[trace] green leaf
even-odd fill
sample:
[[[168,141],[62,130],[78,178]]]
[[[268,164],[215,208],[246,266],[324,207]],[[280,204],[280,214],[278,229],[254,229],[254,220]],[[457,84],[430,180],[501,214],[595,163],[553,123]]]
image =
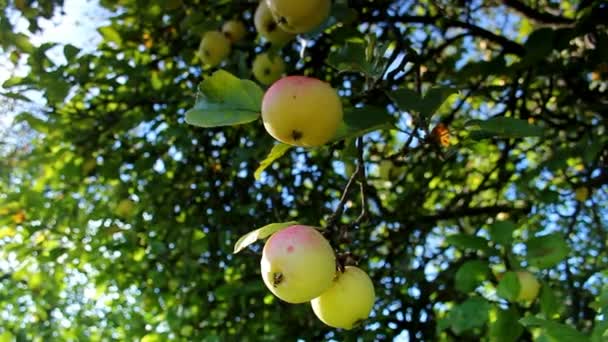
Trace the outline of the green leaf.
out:
[[[560,311],[561,307],[560,303],[558,299],[553,290],[548,284],[544,284],[541,286],[540,301],[540,305],[541,311],[546,318],[551,319],[558,315]]]
[[[471,133],[476,132],[477,135],[482,135],[476,138],[483,138],[489,136],[493,136],[511,138],[515,138],[535,136],[542,136],[545,130],[541,127],[529,124],[528,122],[520,119],[498,116],[499,117],[494,117],[487,120],[471,120],[465,124],[471,129]]]
[[[25,78],[16,76],[13,76],[6,80],[2,85],[3,88],[9,88],[18,85],[23,84],[25,80]]]
[[[550,337],[555,339],[559,341],[571,341],[582,342],[589,341],[589,337],[586,335],[567,325],[548,320],[547,320],[532,316],[527,316],[529,317],[522,318],[519,322],[527,328],[535,327],[539,327]]]
[[[608,319],[604,318],[604,320],[596,322],[591,336],[591,342],[603,342],[608,341]]]
[[[195,106],[186,113],[186,122],[192,125],[203,127],[229,126],[247,123],[256,120],[260,115],[263,92],[261,88],[252,81],[248,80],[241,80],[229,73],[223,70],[218,70],[214,74],[203,81],[200,86],[200,93]]]
[[[488,277],[489,273],[489,267],[487,261],[477,260],[468,261],[461,266],[456,273],[455,278],[455,285],[456,289],[466,293],[472,291]]]
[[[446,242],[450,245],[462,250],[466,250],[468,249],[472,250],[489,251],[488,240],[481,237],[472,235],[464,234],[454,234],[446,237]]]
[[[21,112],[15,119],[15,122],[27,122],[27,123],[32,129],[41,133],[48,133],[49,131],[48,123],[36,117],[30,113],[25,112]]]
[[[298,224],[298,222],[294,221],[288,221],[290,222],[273,223],[260,228],[250,232],[240,237],[236,243],[234,249],[235,254],[239,252],[248,246],[261,239],[264,239],[269,236],[278,231],[293,225]]]
[[[425,94],[421,104],[422,108],[420,114],[426,117],[432,116],[449,97],[453,94],[458,92],[458,88],[450,87],[441,86],[437,87],[434,87],[428,90]]]
[[[0,335],[0,342],[12,342],[16,341],[15,336],[9,331],[5,331],[1,334]]]
[[[122,45],[122,39],[119,33],[111,26],[103,26],[105,27],[100,27],[98,30],[104,39],[105,41],[112,42],[116,43],[118,46]]]
[[[536,62],[543,59],[550,54],[554,47],[555,31],[552,29],[547,27],[543,27],[532,32],[526,41],[524,45],[526,52],[524,59],[524,63]]]
[[[69,82],[59,79],[48,79],[46,82],[46,96],[49,103],[53,104],[63,102],[69,93],[71,86]]]
[[[276,160],[285,154],[292,146],[283,143],[279,143],[274,145],[267,157],[261,162],[259,167],[256,170],[254,176],[257,181],[260,177],[263,171],[269,166]]]
[[[459,335],[463,332],[476,328],[481,327],[487,322],[491,305],[484,299],[480,297],[472,297],[452,309],[449,314],[449,319],[451,323],[451,327],[454,332]]]
[[[424,117],[431,117],[450,96],[458,91],[458,89],[453,87],[445,87],[441,86],[428,89],[423,98],[414,91],[406,88],[400,88],[387,94],[395,104],[401,111],[415,112]]]
[[[28,54],[33,52],[35,48],[30,41],[28,36],[24,34],[20,33],[16,33],[14,37],[15,44],[17,48],[23,52]]]
[[[391,92],[387,92],[387,95],[401,111],[421,113],[423,107],[421,105],[422,101],[422,97],[415,91],[410,89],[404,88],[400,88]]]
[[[386,60],[382,57],[388,46],[379,44],[378,46],[367,44],[359,40],[355,41],[351,40],[341,47],[331,52],[326,62],[331,66],[335,68],[340,72],[358,72],[374,78],[380,78],[386,66]]]
[[[505,299],[509,301],[516,301],[520,293],[521,287],[518,276],[515,272],[509,271],[504,274],[497,287],[497,295],[500,297]]]
[[[80,51],[80,49],[71,44],[68,44],[64,46],[64,51],[63,49],[64,55],[65,57],[68,62],[73,60],[77,55]]]
[[[390,127],[394,119],[387,111],[385,108],[372,106],[368,106],[361,108],[350,108],[345,110],[343,122],[336,135],[333,139],[333,141],[338,141],[347,138],[351,138],[363,135],[369,132],[383,128]]]
[[[562,234],[557,234],[552,234],[533,238],[527,241],[526,245],[527,251],[526,258],[530,265],[540,268],[549,268],[556,265],[567,257],[570,252],[570,248],[565,240],[561,235]]]
[[[516,224],[509,220],[503,221],[496,221],[489,227],[489,231],[490,239],[495,242],[502,245],[509,245],[513,240],[513,233],[517,228]]]
[[[514,342],[519,340],[519,336],[523,333],[524,328],[519,323],[520,316],[514,308],[510,308],[505,310],[498,308],[497,311],[496,320],[490,324],[489,329],[490,341],[495,342]]]

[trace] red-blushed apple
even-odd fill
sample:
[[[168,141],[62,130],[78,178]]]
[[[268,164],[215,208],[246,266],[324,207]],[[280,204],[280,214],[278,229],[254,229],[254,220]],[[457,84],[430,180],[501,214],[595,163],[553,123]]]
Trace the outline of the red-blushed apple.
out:
[[[285,71],[285,64],[282,58],[278,55],[271,55],[267,53],[264,53],[257,55],[253,62],[252,69],[253,74],[256,79],[262,84],[267,85],[271,84],[280,78]]]
[[[262,117],[264,125],[269,134],[279,141],[290,145],[306,147],[314,147],[324,145],[334,137],[343,118],[343,108],[337,92],[327,83],[315,78],[300,76],[290,76],[279,79],[267,90],[262,101]]]
[[[289,303],[304,303],[320,295],[332,285],[336,270],[335,254],[328,241],[313,227],[301,225],[294,225],[274,233],[268,240],[264,247],[261,262],[261,272],[264,283],[272,293],[282,300]]]
[[[204,64],[211,66],[219,65],[230,53],[231,49],[231,44],[224,34],[218,31],[209,31],[204,34],[199,47],[198,55]]]
[[[292,33],[303,33],[311,31],[323,23],[330,13],[331,5],[331,0],[311,0],[303,1],[281,0],[265,0],[276,21],[284,31]]]
[[[311,305],[316,316],[324,323],[332,327],[345,329],[349,330],[357,326],[367,319],[373,307],[375,300],[375,293],[372,281],[366,273],[360,269],[354,266],[346,266],[343,273],[339,273],[334,280],[333,285],[320,296],[311,301]]]
[[[517,298],[518,301],[526,302],[533,301],[537,297],[540,288],[540,284],[536,278],[533,274],[527,271],[516,271],[520,285],[520,289],[519,294]]]
[[[223,24],[222,29],[223,34],[233,43],[237,42],[241,40],[245,37],[246,33],[246,28],[242,21],[238,20],[229,20]]]
[[[274,45],[282,45],[294,38],[294,35],[286,32],[279,27],[267,6],[264,0],[261,0],[259,4],[254,16],[254,24],[258,33],[268,41]]]

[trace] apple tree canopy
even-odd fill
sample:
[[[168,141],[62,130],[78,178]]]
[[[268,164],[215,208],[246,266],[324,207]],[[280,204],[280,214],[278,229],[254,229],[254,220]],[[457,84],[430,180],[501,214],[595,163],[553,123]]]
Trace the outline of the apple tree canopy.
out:
[[[0,0],[0,57],[9,74],[0,88],[0,116],[15,119],[0,132],[0,341],[593,341],[608,341],[608,49],[608,7],[604,1],[332,0],[330,16],[321,26],[280,46],[261,39],[253,25],[257,1],[191,0],[98,0],[111,17],[98,23],[99,44],[93,48],[36,40],[42,21],[59,16],[71,1]],[[294,222],[321,227],[342,259],[354,260],[373,280],[377,298],[371,316],[358,328],[348,331],[330,328],[316,318],[309,304],[290,305],[271,295],[260,277],[260,258],[264,238]],[[265,130],[259,113],[265,88],[252,77],[251,62],[262,51],[284,58],[287,75],[305,75],[327,81],[340,93],[345,117],[334,139],[323,147],[307,149],[277,143]],[[230,55],[219,66],[204,66],[197,55],[202,34],[236,18],[246,24],[246,37],[232,46]],[[526,269],[542,284],[538,297],[529,303],[516,300],[522,287],[515,272]]]

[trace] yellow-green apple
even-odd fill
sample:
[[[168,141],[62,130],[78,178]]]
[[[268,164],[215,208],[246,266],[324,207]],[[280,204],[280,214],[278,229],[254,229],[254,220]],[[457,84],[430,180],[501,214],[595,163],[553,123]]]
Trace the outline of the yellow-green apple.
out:
[[[115,212],[119,217],[126,218],[130,217],[134,212],[136,206],[135,202],[130,199],[124,199],[120,201],[116,207]]]
[[[580,202],[585,202],[589,197],[589,189],[586,187],[580,187],[575,190],[575,199]]]
[[[533,274],[527,271],[517,271],[516,274],[517,274],[520,286],[520,290],[517,299],[519,301],[527,302],[528,301],[533,301],[537,297],[540,288],[540,284],[536,278]]]
[[[279,27],[272,15],[264,0],[261,0],[259,4],[254,16],[254,24],[259,34],[272,44],[278,45],[282,45],[294,38],[294,35],[286,32]]]
[[[264,247],[261,262],[261,272],[264,283],[272,293],[285,302],[294,303],[304,303],[320,295],[331,286],[336,271],[335,254],[328,241],[313,227],[301,225],[294,225],[274,233],[268,240]]]
[[[373,307],[375,299],[375,294],[373,284],[371,280],[367,274],[359,268],[352,266],[346,266],[343,273],[339,274],[335,279],[332,286],[320,296],[312,300],[311,303],[315,315],[323,322],[331,327],[347,329],[351,329],[357,326],[368,317]]]
[[[246,33],[246,28],[242,21],[238,20],[229,20],[223,24],[222,29],[223,34],[233,43],[237,42],[241,40],[245,37]]]
[[[265,0],[275,20],[284,31],[292,33],[302,33],[309,32],[323,23],[330,13],[331,4],[331,0],[310,0],[304,1],[282,0]]]
[[[209,31],[204,34],[199,47],[198,55],[204,64],[211,66],[215,66],[219,64],[230,54],[231,48],[230,40],[219,31]]]
[[[336,90],[327,83],[315,78],[300,76],[288,76],[278,80],[266,91],[262,103],[262,117],[264,125],[269,134],[279,141],[290,145],[308,147],[321,146],[334,137],[343,117],[343,110],[341,102]]]
[[[282,58],[278,55],[271,55],[267,53],[263,53],[258,55],[257,55],[253,62],[252,70],[255,78],[262,84],[267,85],[271,84],[280,78],[285,71],[285,64]]]

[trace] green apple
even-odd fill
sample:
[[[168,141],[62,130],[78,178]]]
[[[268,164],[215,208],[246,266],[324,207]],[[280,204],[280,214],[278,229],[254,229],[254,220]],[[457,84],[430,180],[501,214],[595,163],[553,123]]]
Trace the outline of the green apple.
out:
[[[575,199],[580,202],[585,202],[589,197],[589,189],[586,187],[580,187],[575,190]]]
[[[352,266],[346,266],[344,272],[338,275],[332,286],[320,296],[312,300],[311,303],[315,315],[323,322],[331,327],[347,329],[348,330],[354,328],[368,317],[373,307],[375,299],[375,294],[373,284],[371,280],[367,274],[359,268]]]
[[[211,66],[217,66],[230,54],[231,48],[231,42],[220,31],[209,31],[204,34],[199,47],[198,55],[204,64]]]
[[[130,199],[124,199],[120,201],[116,207],[115,212],[116,215],[123,218],[127,218],[131,216],[134,212],[136,205],[134,201]]]
[[[303,33],[311,31],[323,23],[330,13],[331,4],[331,0],[311,0],[303,1],[281,0],[265,0],[275,20],[284,31],[292,33]]]
[[[282,58],[278,55],[272,55],[272,56],[267,53],[264,53],[257,55],[253,62],[252,70],[255,78],[262,84],[267,85],[271,84],[280,78],[285,71],[285,64]]]
[[[261,262],[261,272],[264,283],[272,293],[285,302],[294,303],[304,303],[320,295],[331,286],[335,275],[336,268],[335,254],[328,241],[314,227],[299,225],[294,225],[274,233],[268,240],[264,247]]]
[[[246,28],[242,21],[238,20],[231,20],[224,23],[222,27],[222,31],[225,36],[233,43],[237,42],[241,40],[245,37],[246,33]]]
[[[537,297],[540,288],[540,284],[536,278],[533,274],[527,271],[516,271],[520,285],[520,290],[518,295],[517,300],[525,302],[532,301]]]
[[[337,130],[343,118],[343,108],[337,92],[327,83],[315,78],[300,76],[289,76],[280,79],[267,90],[262,101],[262,117],[264,125],[269,134],[279,141],[295,146],[310,147],[320,146],[325,144],[336,135]]]
[[[264,0],[261,0],[254,15],[254,24],[259,34],[272,44],[278,45],[282,45],[294,38],[294,35],[286,32],[279,27],[272,15]]]

